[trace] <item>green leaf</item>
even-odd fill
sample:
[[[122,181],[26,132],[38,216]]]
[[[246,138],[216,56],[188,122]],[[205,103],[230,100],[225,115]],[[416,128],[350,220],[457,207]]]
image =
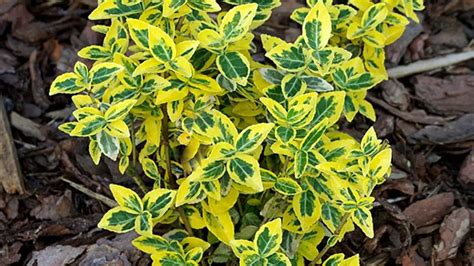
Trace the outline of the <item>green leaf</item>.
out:
[[[151,235],[152,233],[153,225],[152,218],[151,214],[147,211],[141,213],[136,217],[135,226],[135,231],[141,235]]]
[[[186,265],[186,263],[182,257],[176,252],[171,252],[167,251],[169,252],[161,252],[152,254],[151,257],[154,263],[154,264],[158,265],[169,266],[181,266]]]
[[[278,252],[277,252],[268,257],[267,256],[268,264],[268,265],[277,266],[287,266],[292,265],[289,259],[285,254]]]
[[[217,57],[216,62],[218,68],[221,74],[228,79],[234,81],[238,84],[243,86],[247,84],[247,79],[250,73],[250,66],[247,58],[238,52],[227,52]]]
[[[133,107],[137,100],[125,100],[111,106],[105,113],[104,118],[109,122],[115,121],[121,119],[123,119],[130,111]]]
[[[282,239],[282,234],[281,219],[276,219],[272,221],[267,223],[260,227],[260,229],[256,232],[254,241],[254,245],[256,246],[260,256],[263,257],[267,257],[275,253],[279,250]]]
[[[289,74],[284,77],[281,84],[285,98],[291,98],[296,96],[304,92],[305,91],[307,86],[305,82],[299,77],[298,76]]]
[[[271,123],[260,123],[248,127],[242,131],[239,135],[237,139],[236,146],[237,152],[250,153],[256,149],[261,145],[275,124]]]
[[[256,13],[257,8],[257,4],[253,3],[249,4],[240,5],[229,10],[224,16],[220,25],[219,30],[221,34],[227,42],[234,42],[244,37],[248,30]]]
[[[229,174],[233,181],[237,183],[248,187],[253,189],[257,191],[263,191],[263,185],[261,179],[259,165],[258,161],[253,157],[249,155],[243,154],[239,154],[227,162],[227,170]]]
[[[288,143],[292,141],[295,138],[296,134],[296,130],[290,127],[278,126],[275,131],[276,135],[275,135],[277,139],[284,143]]]
[[[339,119],[343,109],[344,100],[345,96],[345,92],[339,91],[334,92],[330,92],[322,94],[318,99],[316,106],[316,113],[311,124],[315,125],[322,121],[326,117],[328,120],[327,126],[329,127],[335,124]]]
[[[161,177],[158,171],[158,170],[157,166],[155,162],[149,158],[144,158],[141,162],[142,167],[145,174],[147,176],[152,179],[156,180],[160,180]]]
[[[270,68],[263,68],[259,69],[260,73],[264,79],[268,82],[272,84],[279,85],[284,77],[284,74],[281,72],[277,70]]]
[[[307,63],[305,58],[305,54],[302,47],[296,45],[292,45],[285,43],[283,43],[274,48],[270,51],[266,53],[266,56],[276,64],[280,68],[287,71],[292,72],[298,72],[306,68]]]
[[[111,184],[110,189],[115,200],[117,201],[118,205],[128,209],[137,213],[142,212],[143,208],[143,206],[140,198],[137,193],[130,189],[119,185]]]
[[[325,92],[334,90],[334,87],[324,79],[312,76],[301,76],[300,78],[306,83],[308,90],[312,91],[321,92]]]
[[[240,261],[240,265],[267,265],[267,263],[268,263],[266,259],[261,257],[257,252],[253,251],[244,251],[241,256]]]
[[[334,207],[331,203],[327,202],[328,203],[323,203],[321,211],[321,217],[323,222],[327,227],[330,231],[334,232],[340,225],[343,214],[339,207],[335,206]]]
[[[80,79],[75,73],[66,73],[56,77],[56,78],[51,85],[50,92],[49,90],[49,95],[53,95],[61,93],[64,94],[75,94],[85,90],[86,86],[83,86],[79,83]]]
[[[92,20],[99,20],[108,19],[116,17],[127,16],[125,15],[135,14],[139,13],[143,11],[143,7],[142,2],[135,2],[127,3],[123,0],[107,0],[100,3],[98,7],[90,14],[88,18]]]
[[[91,81],[91,85],[102,85],[109,81],[116,76],[117,73],[123,70],[123,68],[121,65],[113,63],[100,63],[93,66],[90,71]]]
[[[302,151],[298,151],[295,156],[295,178],[299,179],[304,173],[308,164],[308,152],[301,150]]]
[[[299,220],[301,224],[301,226],[304,231],[308,231],[318,220],[321,214],[321,206],[319,200],[311,190],[307,190],[294,196],[292,203],[295,213]]]
[[[102,116],[98,115],[90,115],[82,119],[77,123],[75,128],[71,131],[71,135],[74,136],[78,136],[82,137],[86,136],[90,136],[94,135],[98,133],[105,127],[107,123],[106,121]]]
[[[97,134],[97,139],[99,147],[103,154],[112,160],[116,160],[118,156],[120,147],[118,138],[114,137],[103,131],[102,131]]]
[[[318,50],[324,48],[327,44],[331,36],[331,18],[328,11],[326,7],[320,0],[314,7],[312,7],[304,21],[303,26],[303,36],[307,45],[314,50]]]
[[[306,135],[301,144],[301,150],[305,151],[309,151],[313,149],[317,143],[321,138],[325,132],[328,127],[328,122],[327,118],[325,118],[310,130]]]
[[[163,63],[169,62],[176,57],[176,49],[175,44],[172,38],[164,31],[157,27],[153,27],[148,29],[148,35],[150,51],[154,58],[160,62]]]
[[[154,189],[146,194],[143,199],[144,209],[151,213],[153,220],[156,220],[162,217],[173,205],[176,194],[176,191],[172,190],[164,189]]]
[[[138,214],[132,212],[126,208],[120,206],[112,209],[107,212],[102,218],[98,224],[98,227],[104,229],[114,232],[119,233],[123,233],[131,231],[134,229],[136,218]]]
[[[357,209],[352,213],[352,219],[355,224],[364,232],[367,237],[372,238],[374,237],[373,224],[372,217],[371,213],[369,209],[364,207],[361,207]]]
[[[135,43],[136,44],[140,47],[144,49],[148,49],[149,48],[148,29],[151,25],[141,20],[136,19],[128,18],[127,23],[129,27],[130,36]]]
[[[294,195],[299,193],[302,192],[302,189],[298,183],[294,180],[290,178],[282,177],[284,178],[278,178],[275,184],[274,189],[279,193],[285,195]]]
[[[156,253],[170,250],[169,246],[169,242],[164,238],[160,236],[154,235],[148,235],[146,236],[140,236],[132,241],[132,243],[135,247],[144,252],[148,254],[152,254]]]
[[[108,49],[101,46],[96,45],[93,45],[85,47],[78,52],[78,56],[82,58],[98,61],[99,60],[106,60],[111,59],[112,55],[112,54]]]

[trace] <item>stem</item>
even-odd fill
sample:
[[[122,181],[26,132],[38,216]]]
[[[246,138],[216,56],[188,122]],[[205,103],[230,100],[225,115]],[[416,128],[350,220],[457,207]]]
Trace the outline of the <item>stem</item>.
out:
[[[192,228],[187,217],[184,212],[184,209],[180,207],[178,207],[177,210],[181,219],[182,219],[184,226],[186,230],[190,236],[194,236],[192,229]]]
[[[310,264],[310,266],[315,265],[325,254],[331,247],[327,242],[323,249],[318,255]],[[337,237],[346,223],[350,215],[350,213],[346,213],[343,217],[340,224],[334,233]]]
[[[137,169],[138,163],[136,147],[135,134],[135,121],[133,118],[131,130],[132,154],[132,165],[131,174],[132,178],[142,192],[145,194],[147,193],[147,189],[146,186],[143,181],[137,174]]]
[[[169,119],[165,104],[161,106],[162,111],[164,116],[163,121],[162,130],[162,134],[163,144],[165,148],[165,161],[166,165],[165,174],[165,180],[170,188],[177,189],[178,185],[175,180],[172,176],[171,167],[170,151],[169,138]],[[192,228],[187,217],[184,212],[183,208],[179,207],[178,206],[177,210],[186,230],[190,236],[193,236]]]
[[[161,108],[164,116],[163,120],[162,129],[162,139],[165,150],[164,159],[166,163],[165,175],[165,179],[168,184],[171,188],[175,189],[178,187],[176,181],[177,180],[172,179],[171,162],[170,155],[169,134],[169,118],[167,112],[166,106],[164,104]]]

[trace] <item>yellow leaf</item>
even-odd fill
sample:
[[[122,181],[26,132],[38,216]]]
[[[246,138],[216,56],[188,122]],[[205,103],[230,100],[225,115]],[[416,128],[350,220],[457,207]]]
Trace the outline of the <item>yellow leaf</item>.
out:
[[[209,231],[216,236],[219,240],[228,245],[230,245],[230,241],[234,239],[234,226],[229,212],[225,212],[217,214],[211,213],[207,206],[203,203],[203,212],[204,220]]]

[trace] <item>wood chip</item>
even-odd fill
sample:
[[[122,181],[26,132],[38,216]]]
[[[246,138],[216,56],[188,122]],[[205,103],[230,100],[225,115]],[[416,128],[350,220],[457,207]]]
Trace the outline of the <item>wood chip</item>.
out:
[[[18,193],[23,194],[25,191],[19,163],[15,148],[10,126],[4,105],[3,97],[0,96],[0,183],[3,187],[7,193]]]
[[[465,208],[460,208],[455,210],[448,216],[444,220],[441,226],[440,231],[440,242],[435,246],[436,252],[436,261],[442,261],[451,258],[455,257],[458,249],[465,237],[469,233],[470,227],[470,215],[469,211]]]
[[[433,224],[439,222],[447,214],[454,203],[454,197],[453,193],[449,192],[450,193],[441,193],[432,197],[415,202],[406,208],[403,212],[407,217],[417,228]]]
[[[11,122],[13,127],[21,131],[24,135],[29,137],[33,137],[41,141],[45,141],[47,138],[46,134],[43,131],[40,125],[29,119],[24,117],[19,114],[15,112],[11,112]]]

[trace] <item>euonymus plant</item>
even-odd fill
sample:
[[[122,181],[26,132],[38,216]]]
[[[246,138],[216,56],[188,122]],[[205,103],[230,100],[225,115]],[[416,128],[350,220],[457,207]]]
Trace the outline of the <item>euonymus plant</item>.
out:
[[[328,249],[342,240],[345,234],[359,227],[369,239],[374,235],[371,211],[374,199],[370,194],[390,171],[391,151],[387,144],[378,139],[373,129],[369,129],[360,142],[338,130],[337,123],[342,117],[351,122],[357,113],[375,121],[375,112],[370,103],[364,99],[368,90],[387,78],[384,62],[384,47],[400,37],[410,19],[417,21],[415,12],[424,9],[422,0],[350,0],[348,4],[336,4],[331,0],[307,0],[308,7],[295,10],[290,18],[302,25],[302,35],[293,43],[253,31],[268,19],[273,9],[281,4],[278,0],[226,0],[226,12],[213,0],[99,0],[99,5],[88,18],[95,20],[111,20],[107,25],[97,25],[92,29],[105,35],[103,45],[87,46],[78,53],[83,58],[95,61],[90,69],[82,62],[75,63],[74,72],[59,75],[51,86],[50,94],[72,94],[75,121],[62,124],[59,129],[73,136],[89,138],[89,154],[97,165],[103,156],[118,161],[119,171],[133,177],[141,192],[117,185],[109,186],[118,206],[106,212],[98,227],[119,233],[134,231],[141,235],[132,242],[139,249],[151,255],[155,265],[194,265],[212,263],[224,263],[246,265],[359,265],[359,256],[345,258],[343,254],[324,256]],[[252,55],[261,51],[263,46],[267,60],[256,61]]]

